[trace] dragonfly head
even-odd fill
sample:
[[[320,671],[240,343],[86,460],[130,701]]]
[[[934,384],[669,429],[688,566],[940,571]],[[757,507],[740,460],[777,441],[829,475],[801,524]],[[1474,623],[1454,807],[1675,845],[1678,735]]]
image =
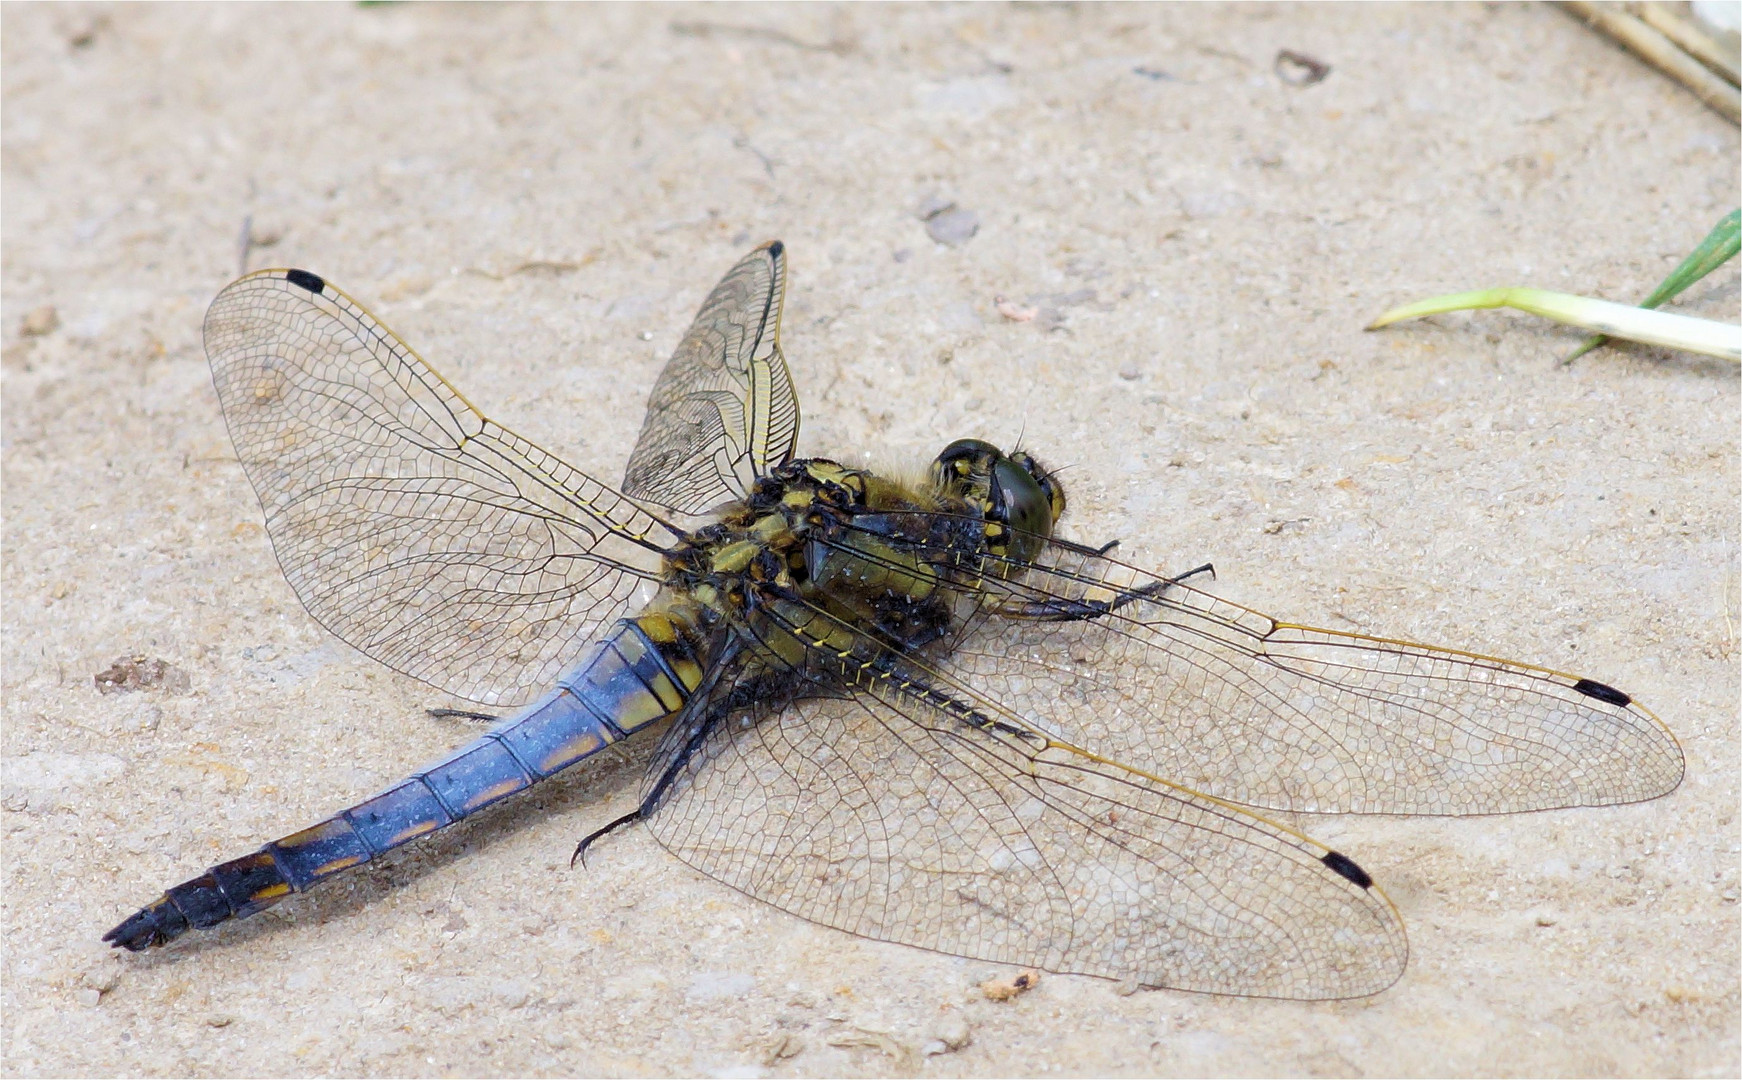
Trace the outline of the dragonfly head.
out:
[[[1063,491],[1051,474],[1026,452],[1019,451],[1007,454],[991,444],[977,439],[960,439],[948,445],[931,464],[932,479],[944,493],[966,500],[979,507],[987,522],[986,538],[988,549],[994,554],[1026,562],[1036,557],[1065,508]]]

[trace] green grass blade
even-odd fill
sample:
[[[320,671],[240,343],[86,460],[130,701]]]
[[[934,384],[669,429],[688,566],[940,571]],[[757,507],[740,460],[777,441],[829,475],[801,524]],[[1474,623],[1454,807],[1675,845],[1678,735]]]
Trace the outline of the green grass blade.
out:
[[[1655,309],[1716,269],[1742,250],[1742,210],[1734,210],[1720,220],[1696,249],[1639,304],[1641,308]],[[1561,362],[1567,365],[1607,341],[1607,335],[1597,334],[1587,339]]]
[[[1620,304],[1575,295],[1528,288],[1502,288],[1462,293],[1427,299],[1387,311],[1366,328],[1372,330],[1403,320],[1460,310],[1509,307],[1608,335],[1742,362],[1742,327],[1705,319]]]
[[[1487,309],[1509,306],[1510,296],[1515,290],[1500,288],[1445,295],[1427,299],[1388,310],[1370,323],[1365,329],[1371,331],[1404,320],[1461,310]]]
[[[1673,298],[1742,251],[1742,210],[1733,210],[1716,225],[1702,242],[1639,306],[1655,309],[1668,300]]]

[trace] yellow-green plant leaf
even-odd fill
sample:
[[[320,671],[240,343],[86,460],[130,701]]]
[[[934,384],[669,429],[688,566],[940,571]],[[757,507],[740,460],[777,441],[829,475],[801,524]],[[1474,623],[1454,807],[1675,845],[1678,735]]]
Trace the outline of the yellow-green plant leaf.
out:
[[[1638,305],[1643,308],[1655,309],[1716,269],[1742,250],[1742,210],[1733,210],[1717,223],[1698,247]],[[1607,341],[1607,335],[1595,333],[1564,359],[1563,364],[1568,364]]]
[[[1568,294],[1529,288],[1503,288],[1460,293],[1428,299],[1389,310],[1366,327],[1371,331],[1402,320],[1461,310],[1509,307],[1608,335],[1742,362],[1742,327],[1703,319]]]

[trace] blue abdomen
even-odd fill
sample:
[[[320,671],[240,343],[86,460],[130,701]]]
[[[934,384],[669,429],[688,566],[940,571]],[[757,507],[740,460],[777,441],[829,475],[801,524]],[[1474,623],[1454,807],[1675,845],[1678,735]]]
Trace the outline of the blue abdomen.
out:
[[[174,887],[105,935],[104,940],[133,951],[167,943],[187,931],[254,914],[283,898],[422,836],[431,834],[573,765],[614,742],[679,710],[701,681],[701,664],[687,636],[663,613],[619,621],[548,694],[472,742],[378,794],[318,824],[265,845],[259,851],[209,869],[206,873]]]

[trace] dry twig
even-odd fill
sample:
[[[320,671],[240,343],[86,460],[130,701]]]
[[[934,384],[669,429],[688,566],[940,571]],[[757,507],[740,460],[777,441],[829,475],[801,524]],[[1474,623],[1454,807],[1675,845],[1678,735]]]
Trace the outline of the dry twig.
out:
[[[1617,3],[1600,3],[1587,0],[1562,0],[1561,6],[1617,41],[1689,89],[1705,103],[1732,121],[1742,123],[1742,96],[1734,82],[1712,71],[1668,36],[1628,10],[1627,6]],[[1677,31],[1687,36],[1705,36],[1698,28],[1684,21]],[[1708,51],[1714,53],[1721,51],[1715,43],[1709,43]],[[1659,19],[1666,26],[1669,20]]]

